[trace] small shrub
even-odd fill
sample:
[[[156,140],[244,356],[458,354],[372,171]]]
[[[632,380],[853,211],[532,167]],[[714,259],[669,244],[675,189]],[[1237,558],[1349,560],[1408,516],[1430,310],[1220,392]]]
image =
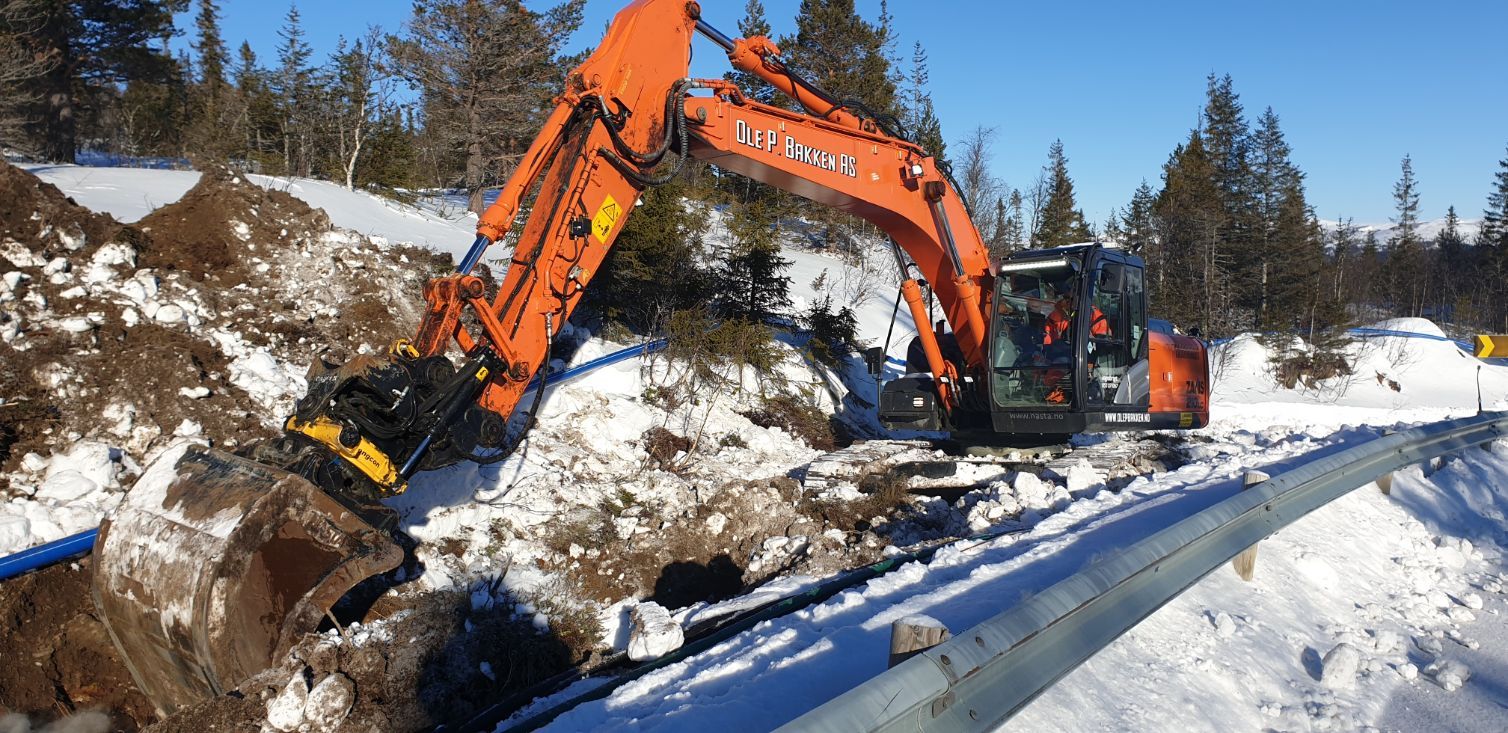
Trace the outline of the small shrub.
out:
[[[842,431],[836,429],[831,417],[817,409],[790,396],[780,395],[764,400],[759,409],[741,413],[754,424],[766,428],[778,427],[808,443],[813,448],[826,451],[834,450],[843,438]]]
[[[675,460],[678,454],[690,452],[692,445],[689,439],[677,435],[662,427],[656,426],[645,432],[642,437],[646,451],[653,460],[663,469],[672,470],[676,467]]]
[[[812,335],[808,347],[814,359],[822,363],[835,368],[840,365],[843,357],[850,353],[858,344],[856,315],[850,307],[846,306],[834,310],[831,295],[824,295],[822,299],[814,302],[802,316],[801,323]]]
[[[1341,353],[1289,353],[1273,359],[1274,374],[1277,381],[1287,389],[1292,389],[1298,385],[1311,386],[1319,382],[1341,376],[1350,376],[1352,372],[1349,364]]]

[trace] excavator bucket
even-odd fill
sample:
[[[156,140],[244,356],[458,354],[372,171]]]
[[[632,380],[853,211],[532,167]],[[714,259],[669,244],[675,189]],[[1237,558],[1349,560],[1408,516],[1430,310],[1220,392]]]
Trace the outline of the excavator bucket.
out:
[[[226,691],[280,660],[302,635],[316,630],[332,605],[363,579],[397,568],[404,553],[389,536],[303,478],[288,472],[200,446],[179,446],[150,465],[112,517],[102,525],[95,544],[94,597],[104,623],[138,685],[162,715]]]

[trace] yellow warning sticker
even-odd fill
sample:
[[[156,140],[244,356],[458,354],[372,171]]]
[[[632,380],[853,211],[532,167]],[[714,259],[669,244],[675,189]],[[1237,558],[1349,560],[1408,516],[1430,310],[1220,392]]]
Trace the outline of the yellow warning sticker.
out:
[[[622,207],[609,194],[593,218],[592,223],[593,234],[599,243],[606,244],[608,237],[615,223],[622,216]]]
[[[1185,412],[1180,414],[1179,427],[1184,428],[1192,427],[1193,422],[1193,414],[1191,413]]]

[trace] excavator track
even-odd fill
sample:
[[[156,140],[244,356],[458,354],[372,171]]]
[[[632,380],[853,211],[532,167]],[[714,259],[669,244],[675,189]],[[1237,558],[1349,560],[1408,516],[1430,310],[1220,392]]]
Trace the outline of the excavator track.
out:
[[[968,455],[951,455],[949,451],[956,447],[945,441],[911,440],[868,440],[821,456],[810,463],[802,484],[807,493],[818,494],[849,490],[872,490],[887,482],[904,482],[913,493],[946,494],[975,489],[1020,471],[1064,479],[1077,467],[1084,466],[1111,479],[1144,473],[1177,462],[1168,448],[1157,440],[1114,437],[1091,445],[1075,447],[1064,443],[1032,448],[971,449]]]

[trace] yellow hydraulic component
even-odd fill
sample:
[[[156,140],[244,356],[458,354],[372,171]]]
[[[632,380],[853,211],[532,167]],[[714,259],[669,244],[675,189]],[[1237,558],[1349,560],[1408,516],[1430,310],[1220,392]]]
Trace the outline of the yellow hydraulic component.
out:
[[[398,484],[398,470],[389,457],[363,436],[350,448],[339,439],[343,426],[322,416],[309,423],[290,417],[285,427],[289,431],[303,434],[330,448],[333,452],[349,461],[391,495],[402,494],[406,489],[406,482]]]
[[[398,339],[392,343],[389,349],[389,354],[393,356],[405,356],[411,358],[417,358],[421,355],[408,339]]]

